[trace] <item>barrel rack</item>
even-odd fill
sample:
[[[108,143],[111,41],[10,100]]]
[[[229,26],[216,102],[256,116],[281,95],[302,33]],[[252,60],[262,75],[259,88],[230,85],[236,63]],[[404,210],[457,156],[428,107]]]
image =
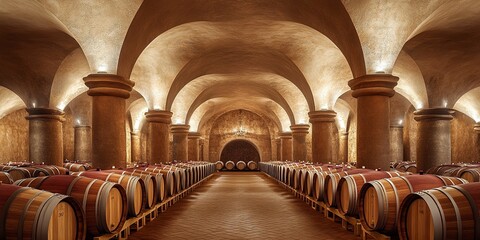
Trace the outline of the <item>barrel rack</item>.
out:
[[[340,222],[345,230],[352,231],[355,236],[361,236],[363,240],[367,239],[372,238],[376,240],[391,240],[391,237],[382,234],[374,231],[369,231],[363,228],[359,219],[352,217],[341,215],[337,208],[327,207],[323,201],[318,201],[307,195],[278,180],[266,173],[262,171],[265,175],[274,180],[278,183],[284,188],[290,191],[296,197],[302,200],[311,207],[315,210],[320,212],[328,219],[335,222]]]
[[[157,218],[159,213],[163,213],[170,207],[181,199],[185,197],[204,182],[211,178],[213,174],[211,174],[206,177],[198,182],[192,185],[188,188],[170,197],[162,202],[157,204],[153,207],[145,211],[137,217],[127,219],[124,224],[122,228],[117,232],[94,237],[93,240],[107,240],[114,239],[123,240],[127,239],[130,234],[132,230],[137,231],[143,228],[148,222],[152,221]]]

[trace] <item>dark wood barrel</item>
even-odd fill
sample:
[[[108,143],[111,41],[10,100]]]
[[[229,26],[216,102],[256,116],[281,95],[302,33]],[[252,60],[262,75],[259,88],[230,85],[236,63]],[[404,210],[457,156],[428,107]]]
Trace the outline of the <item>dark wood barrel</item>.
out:
[[[256,170],[257,168],[257,163],[253,161],[249,161],[247,164],[248,169],[251,170]]]
[[[244,170],[246,167],[246,163],[243,161],[238,161],[236,164],[237,169],[240,170]]]
[[[216,170],[220,170],[224,167],[224,163],[221,161],[217,161],[215,164],[215,166]]]
[[[4,209],[0,213],[0,239],[85,239],[86,231],[85,219],[83,215],[82,210],[75,200],[71,197],[30,188],[17,186],[8,184],[0,184],[0,209]]]
[[[34,173],[34,175],[35,177],[40,176],[42,176],[45,172],[49,174],[47,175],[68,175],[68,169],[63,167],[52,165],[35,165],[31,167],[34,167],[38,169],[35,171],[39,171],[39,173],[38,174]]]
[[[359,205],[359,215],[362,226],[366,229],[381,232],[387,234],[394,234],[397,229],[397,218],[400,205],[407,195],[413,192],[444,186],[466,183],[466,180],[460,178],[443,176],[427,174],[428,175],[415,175],[403,176],[371,181],[363,185],[360,192]]]
[[[14,180],[11,178],[10,174],[6,172],[1,172],[0,170],[0,182],[1,182],[5,184],[13,184]]]
[[[407,175],[411,173],[405,173],[393,171],[371,171],[369,172],[349,175],[341,178],[338,183],[335,200],[336,200],[336,205],[339,212],[345,215],[349,216],[358,217],[358,196],[363,185],[370,181],[393,177]]]
[[[25,179],[18,180],[15,184],[21,186],[26,186],[51,192],[69,195],[79,203],[85,213],[88,236],[96,236],[108,233],[118,232],[125,222],[127,214],[126,194],[124,189],[121,185],[92,178],[64,175],[54,175],[50,176]]]
[[[126,171],[143,174],[148,174],[154,177],[156,184],[155,184],[157,189],[156,191],[158,195],[157,198],[157,202],[162,202],[167,198],[167,194],[165,186],[165,179],[163,174],[162,173],[150,172],[139,169],[129,168],[131,169],[127,169]]]
[[[15,166],[1,165],[0,166],[0,171],[7,171],[11,169],[15,168]]]
[[[102,171],[86,171],[82,172],[73,172],[72,175],[77,176],[82,176],[120,184],[124,188],[126,192],[127,202],[128,216],[133,217],[140,215],[143,211],[147,200],[145,186],[144,182],[141,178],[133,176],[123,175],[115,173],[110,173]]]
[[[158,195],[157,190],[158,190],[157,186],[157,182],[154,175],[146,173],[134,172],[127,171],[121,170],[117,170],[111,169],[113,170],[103,170],[106,172],[115,173],[125,175],[133,176],[141,178],[144,181],[145,185],[146,195],[147,199],[145,207],[149,209],[151,209],[157,202]]]
[[[447,165],[442,165],[434,167],[431,168],[426,171],[427,174],[444,175],[445,175],[445,172],[448,172],[453,170],[457,168],[459,168],[462,166],[455,164],[445,164]]]
[[[71,172],[77,172],[89,170],[84,166],[86,165],[75,163],[66,163],[65,162],[64,167],[67,169]]]
[[[325,176],[324,182],[323,193],[323,202],[329,207],[331,207],[336,206],[335,195],[337,189],[337,185],[339,181],[343,176],[347,176],[353,174],[357,174],[359,173],[370,172],[374,170],[366,169],[352,169],[350,170],[339,171],[337,172],[331,173]]]
[[[467,180],[469,182],[480,182],[480,168],[464,168],[457,173],[457,176]]]
[[[228,170],[233,170],[235,166],[235,163],[232,161],[227,161],[225,164],[225,168]]]
[[[173,171],[166,169],[154,167],[149,167],[145,168],[139,168],[139,170],[141,170],[154,173],[162,173],[165,180],[165,184],[166,194],[168,196],[174,196],[176,192],[176,186],[179,184],[176,184],[176,179]]]
[[[10,175],[13,180],[15,181],[21,179],[34,177],[35,168],[27,167],[16,167],[12,168],[7,171]]]
[[[480,239],[480,214],[479,210],[480,204],[480,182],[470,183],[432,189],[410,194],[406,197],[401,206],[400,211],[400,217],[398,229],[400,239],[432,239],[439,240],[456,239],[471,240]]]

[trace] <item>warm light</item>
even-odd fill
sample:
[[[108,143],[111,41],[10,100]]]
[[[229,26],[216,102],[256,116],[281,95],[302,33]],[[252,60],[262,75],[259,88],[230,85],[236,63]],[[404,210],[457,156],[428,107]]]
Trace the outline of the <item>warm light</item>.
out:
[[[300,119],[299,122],[299,124],[306,124],[306,120],[304,119]]]
[[[174,124],[182,124],[182,120],[180,118],[176,118],[174,121]]]
[[[106,64],[101,64],[98,68],[97,74],[98,73],[107,73],[107,70],[108,68]]]
[[[34,102],[32,104],[34,109],[36,107],[36,103]]]
[[[403,120],[399,120],[398,124],[401,126],[403,124]]]
[[[76,121],[79,126],[81,123],[80,119],[77,119]]]
[[[59,103],[57,107],[58,109],[63,111],[66,106],[66,103],[63,101]]]
[[[446,108],[448,104],[447,100],[443,100],[443,107],[445,107]]]

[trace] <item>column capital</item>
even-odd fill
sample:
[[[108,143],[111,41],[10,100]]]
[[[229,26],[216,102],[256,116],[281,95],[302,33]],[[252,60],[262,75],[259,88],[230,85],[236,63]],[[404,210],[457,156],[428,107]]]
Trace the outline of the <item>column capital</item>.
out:
[[[308,134],[309,132],[310,125],[308,124],[298,124],[290,126],[290,128],[292,132],[292,134],[298,134],[302,133],[304,134]]]
[[[148,122],[163,123],[167,124],[171,124],[171,118],[173,114],[173,113],[169,111],[157,110],[149,110],[149,111],[145,113],[147,123]]]
[[[446,120],[452,120],[453,118],[454,110],[449,108],[429,108],[427,109],[422,109],[414,112],[414,119],[417,121],[427,121]]]
[[[395,124],[397,125],[390,125],[390,128],[397,129],[403,129],[404,127],[405,126],[401,125]]]
[[[290,132],[282,132],[278,134],[280,139],[291,139],[292,137],[292,133]]]
[[[130,135],[133,136],[137,137],[140,136],[140,131],[130,131]]]
[[[312,123],[319,122],[334,122],[337,114],[335,111],[331,110],[321,110],[319,111],[313,111],[308,113],[309,117],[309,121]]]
[[[64,112],[56,109],[42,108],[27,108],[26,111],[27,111],[29,115],[25,117],[28,120],[54,120],[62,122],[65,121],[64,114]]]
[[[197,132],[189,132],[188,134],[188,138],[191,139],[200,139],[201,137],[201,133]]]
[[[120,76],[112,74],[91,74],[83,78],[85,85],[90,89],[86,92],[90,96],[113,96],[127,99],[130,97],[130,93],[134,85],[134,82],[127,80]]]
[[[83,129],[88,128],[86,129],[91,129],[92,127],[88,125],[76,125],[72,128],[77,129],[78,128],[79,129]]]
[[[399,79],[398,77],[388,74],[373,74],[369,75],[365,75],[351,80],[347,83],[353,91],[352,96],[356,98],[363,96],[368,96],[377,95],[390,97],[394,96],[395,92],[393,89],[396,86]]]
[[[170,126],[170,129],[172,134],[181,133],[189,133],[190,125],[182,124],[174,124]]]

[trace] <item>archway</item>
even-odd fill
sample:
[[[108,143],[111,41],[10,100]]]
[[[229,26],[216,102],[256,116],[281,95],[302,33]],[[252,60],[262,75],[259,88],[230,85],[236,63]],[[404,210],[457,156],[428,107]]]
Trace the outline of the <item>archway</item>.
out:
[[[228,161],[232,161],[236,164],[239,161],[243,161],[246,163],[253,161],[257,163],[260,162],[260,156],[258,151],[256,147],[250,142],[246,140],[233,140],[225,145],[221,153],[220,159],[224,164]]]

